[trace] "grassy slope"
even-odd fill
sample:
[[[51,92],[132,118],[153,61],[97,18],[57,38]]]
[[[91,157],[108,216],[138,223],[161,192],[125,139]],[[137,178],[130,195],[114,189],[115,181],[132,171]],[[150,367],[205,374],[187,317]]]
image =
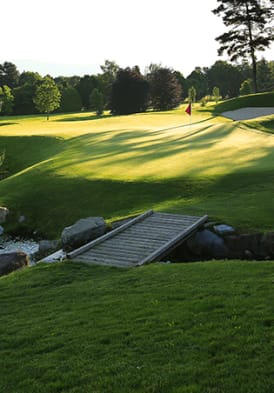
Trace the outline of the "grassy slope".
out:
[[[221,117],[212,117],[210,108],[200,112],[197,107],[189,126],[189,119],[182,109],[170,112],[138,114],[129,116],[96,118],[92,114],[64,115],[55,116],[48,122],[40,116],[20,118],[3,119],[0,129],[0,149],[6,149],[6,167],[13,175],[0,183],[0,204],[8,206],[17,215],[24,214],[27,219],[24,225],[50,237],[58,237],[63,227],[82,217],[90,215],[101,215],[108,219],[114,219],[151,208],[158,210],[195,214],[205,214],[249,230],[273,229],[274,208],[270,197],[274,192],[274,139],[268,135],[254,132],[242,123],[230,121]]]
[[[272,393],[274,389],[273,373],[274,351],[274,285],[274,264],[270,262],[246,262],[232,261],[166,265],[155,264],[136,269],[126,270],[98,267],[89,267],[79,264],[65,263],[50,265],[41,265],[0,278],[0,336],[0,391],[7,393],[129,393],[133,392],[146,393]]]
[[[274,318],[273,299],[274,262],[218,262],[164,265],[156,264],[132,270],[85,266],[80,264],[64,263],[52,265],[41,265],[0,278],[0,391],[11,393],[132,393],[247,393],[273,393]],[[26,214],[31,225],[39,226],[39,219],[48,233],[55,235],[64,223],[88,214],[101,214],[110,218],[151,207],[178,212],[208,213],[254,228],[273,227],[271,199],[273,192],[273,137],[255,132],[243,124],[212,117],[208,109],[194,114],[191,129],[180,111],[95,120],[85,114],[56,117],[48,123],[38,117],[12,120],[17,123],[0,127],[0,151],[5,141],[8,170],[14,175],[0,183],[0,202]],[[247,220],[246,215],[253,213],[254,219]]]
[[[239,98],[235,98],[221,102],[215,107],[214,112],[216,114],[220,114],[224,112],[246,107],[274,107],[274,91],[272,92],[246,95]]]
[[[264,117],[262,118],[249,120],[244,122],[244,124],[252,129],[256,129],[261,131],[270,133],[274,133],[274,121],[273,116],[268,116],[270,117]]]
[[[191,127],[183,108],[171,112],[138,114],[129,116],[98,118],[91,114],[63,115],[53,116],[50,122],[39,116],[33,117],[3,119],[0,129],[0,150],[6,149],[6,166],[12,175],[0,183],[0,205],[6,205],[18,215],[23,214],[27,219],[24,225],[50,237],[58,237],[62,228],[85,216],[101,215],[107,219],[114,219],[141,212],[149,208],[159,210],[189,214],[205,214],[249,230],[268,230],[273,228],[274,207],[271,198],[274,192],[274,138],[270,135],[255,132],[243,122],[233,122],[221,117],[213,117],[211,113],[214,107],[201,110],[197,107],[194,111]]]

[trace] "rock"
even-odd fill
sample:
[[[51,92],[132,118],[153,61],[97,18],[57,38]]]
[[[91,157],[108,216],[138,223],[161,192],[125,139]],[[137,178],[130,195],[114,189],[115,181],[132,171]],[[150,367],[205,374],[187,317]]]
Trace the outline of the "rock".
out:
[[[18,219],[18,223],[22,223],[25,222],[26,218],[24,215],[20,215]]]
[[[0,225],[0,237],[4,232],[4,227]]]
[[[244,258],[248,260],[254,260],[254,258],[255,258],[253,253],[249,250],[245,250],[244,253]]]
[[[22,252],[14,252],[10,253],[0,254],[0,276],[5,275],[11,272],[28,265],[29,261],[28,255]]]
[[[38,251],[34,254],[35,260],[39,260],[46,256],[47,256],[58,250],[59,247],[60,249],[60,241],[58,240],[42,240],[38,242]]]
[[[62,249],[60,249],[51,254],[44,257],[36,263],[42,263],[40,262],[47,263],[51,263],[63,261],[65,258],[66,260],[66,254],[64,250]]]
[[[61,240],[63,247],[66,251],[74,249],[104,234],[106,231],[107,225],[102,217],[89,217],[87,218],[81,219],[71,226],[64,228],[61,235]]]
[[[0,223],[4,223],[6,222],[6,218],[9,212],[9,210],[5,207],[0,207]]]
[[[235,234],[235,229],[231,226],[224,224],[217,224],[219,225],[214,225],[213,228],[216,233],[221,236],[223,236]]]
[[[261,244],[262,233],[258,233],[256,234],[243,234],[236,236],[237,235],[231,236],[225,236],[225,243],[230,251],[230,256],[235,258],[262,259],[265,257],[262,253]]]
[[[47,253],[52,253],[52,252],[57,250],[58,249],[60,245],[60,241],[58,240],[41,240],[40,242],[39,240],[38,247],[39,245],[38,253],[45,255]]]
[[[193,236],[187,240],[187,246],[190,251],[195,255],[203,259],[214,258],[214,259],[223,258],[227,258],[229,251],[226,246],[224,241],[221,237],[214,233],[206,229],[203,230],[199,231]]]
[[[261,241],[261,253],[262,253],[267,256],[265,257],[274,258],[274,232],[271,232],[263,234]]]

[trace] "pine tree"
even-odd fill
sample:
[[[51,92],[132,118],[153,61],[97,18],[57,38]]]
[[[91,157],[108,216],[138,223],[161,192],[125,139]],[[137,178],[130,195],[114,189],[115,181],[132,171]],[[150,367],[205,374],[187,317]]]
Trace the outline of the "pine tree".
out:
[[[224,23],[229,30],[215,39],[221,44],[217,54],[222,55],[225,51],[229,56],[231,61],[235,61],[239,58],[251,58],[253,74],[253,79],[254,91],[257,92],[257,74],[256,57],[255,52],[265,50],[270,44],[274,37],[273,30],[270,25],[273,15],[273,0],[217,0],[219,6],[211,12],[222,17]]]

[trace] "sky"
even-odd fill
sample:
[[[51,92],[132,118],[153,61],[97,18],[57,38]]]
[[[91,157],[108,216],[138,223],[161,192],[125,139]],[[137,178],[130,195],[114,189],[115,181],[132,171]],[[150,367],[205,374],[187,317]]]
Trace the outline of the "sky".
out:
[[[1,3],[1,27],[2,35],[0,43],[0,62],[9,61],[15,64],[20,71],[36,71],[43,75],[49,74],[53,76],[68,76],[100,73],[100,66],[107,60],[115,61],[122,68],[138,65],[143,72],[151,62],[180,71],[186,78],[197,66],[210,67],[217,59],[228,60],[226,56],[220,58],[217,53],[218,45],[214,38],[226,31],[221,18],[210,12],[218,5],[216,0],[51,0],[8,0]],[[272,48],[258,54],[259,60],[262,56],[269,60],[274,60],[274,46]]]

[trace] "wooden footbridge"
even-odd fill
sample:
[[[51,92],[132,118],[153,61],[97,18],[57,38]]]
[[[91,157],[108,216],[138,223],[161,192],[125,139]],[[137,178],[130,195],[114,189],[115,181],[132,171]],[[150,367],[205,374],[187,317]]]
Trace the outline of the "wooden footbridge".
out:
[[[160,259],[181,243],[207,221],[208,216],[199,217],[156,212],[150,210],[117,228],[98,238],[67,254],[67,257],[73,260],[86,263],[106,265],[121,267],[129,267],[138,266]]]

